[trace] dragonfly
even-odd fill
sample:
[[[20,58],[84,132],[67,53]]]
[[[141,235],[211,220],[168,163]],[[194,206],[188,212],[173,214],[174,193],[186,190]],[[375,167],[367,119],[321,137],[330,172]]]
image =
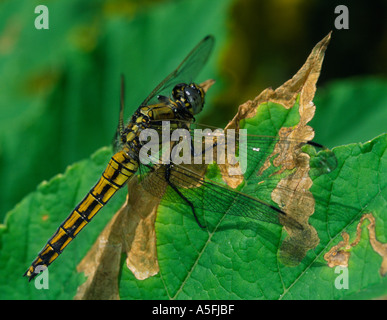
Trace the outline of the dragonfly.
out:
[[[195,121],[195,116],[202,111],[205,103],[205,87],[193,82],[209,58],[214,46],[215,40],[213,36],[206,36],[186,57],[173,72],[168,75],[148,96],[140,105],[125,126],[124,121],[124,80],[121,81],[121,99],[119,117],[114,148],[115,152],[98,181],[63,222],[41,250],[24,275],[31,281],[40,271],[45,269],[57,259],[68,245],[121,188],[134,176],[138,177],[145,190],[169,203],[185,205],[192,214],[199,227],[206,228],[207,221],[198,215],[201,210],[224,213],[227,207],[227,214],[246,217],[259,221],[280,225],[286,224],[300,227],[288,214],[277,207],[254,197],[238,191],[220,182],[214,182],[203,175],[209,166],[204,164],[194,165],[177,164],[172,161],[167,163],[160,161],[160,153],[156,156],[147,156],[151,163],[143,163],[139,154],[147,142],[139,138],[148,129],[153,129],[162,135],[162,123],[169,121],[171,132],[178,129],[185,129],[194,132],[191,126]],[[331,171],[335,166],[334,154],[324,147],[311,141],[293,141],[275,137],[267,137],[248,135],[245,151],[240,152],[239,156],[244,156],[256,163],[265,159],[272,152],[275,145],[287,146],[292,143],[309,146],[326,154],[315,166],[319,174]],[[211,144],[209,150],[212,152],[222,146],[222,140],[217,136],[217,140]],[[191,148],[191,157],[203,157],[208,149],[203,149],[197,153]]]

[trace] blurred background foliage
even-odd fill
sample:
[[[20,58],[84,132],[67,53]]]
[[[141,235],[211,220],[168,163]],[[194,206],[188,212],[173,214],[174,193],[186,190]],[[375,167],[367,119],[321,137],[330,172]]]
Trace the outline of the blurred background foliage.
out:
[[[40,182],[64,171],[67,166],[90,155],[97,149],[111,143],[117,125],[121,72],[126,76],[126,118],[128,118],[146,96],[184,57],[206,34],[213,34],[217,40],[215,52],[199,79],[214,78],[217,82],[209,92],[206,107],[198,122],[224,127],[233,116],[241,103],[256,96],[267,87],[277,87],[293,76],[303,63],[315,44],[333,29],[333,34],[325,59],[315,101],[318,110],[312,124],[316,131],[316,141],[332,147],[353,142],[364,142],[386,131],[387,103],[387,2],[383,0],[364,1],[304,0],[149,0],[145,1],[135,0],[2,0],[0,4],[0,146],[0,222],[4,219],[6,213]],[[49,30],[38,30],[34,28],[35,7],[41,4],[47,5],[49,12]],[[347,5],[349,10],[349,30],[335,30],[335,7],[341,4]]]

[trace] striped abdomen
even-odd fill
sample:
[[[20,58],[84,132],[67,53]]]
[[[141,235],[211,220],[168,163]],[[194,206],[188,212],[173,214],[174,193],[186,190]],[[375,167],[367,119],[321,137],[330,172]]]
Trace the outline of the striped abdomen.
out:
[[[24,275],[31,279],[37,275],[41,270],[35,270],[39,266],[46,267],[52,263],[62,252],[65,248],[90,221],[95,215],[128,180],[138,169],[138,164],[136,160],[130,158],[123,150],[115,154],[111,159],[100,179],[97,183],[60,226],[44,247],[39,253],[37,258],[33,262]]]

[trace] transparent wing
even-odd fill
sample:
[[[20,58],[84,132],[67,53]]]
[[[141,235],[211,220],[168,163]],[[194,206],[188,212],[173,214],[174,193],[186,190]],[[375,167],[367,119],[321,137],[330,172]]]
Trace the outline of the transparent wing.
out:
[[[179,83],[189,83],[193,81],[197,76],[207,61],[210,55],[214,45],[215,40],[214,37],[209,35],[204,38],[187,56],[174,71],[167,76],[150,94],[143,102],[142,105],[147,105],[156,102],[157,96],[161,95],[165,95],[169,97],[171,93],[174,86]]]
[[[285,212],[267,203],[205,178],[199,172],[205,169],[205,166],[195,166],[196,172],[183,166],[176,166],[170,167],[169,182],[175,186],[183,196],[179,195],[174,189],[170,188],[165,175],[169,166],[162,165],[154,167],[141,179],[141,183],[145,190],[171,204],[181,204],[187,206],[189,210],[194,208],[199,216],[203,210],[218,213],[245,217],[275,224],[290,224],[297,225],[297,223],[288,217]],[[142,175],[148,168],[144,168],[141,164],[140,169]],[[193,208],[189,208],[192,204]],[[208,219],[202,218],[206,221]]]

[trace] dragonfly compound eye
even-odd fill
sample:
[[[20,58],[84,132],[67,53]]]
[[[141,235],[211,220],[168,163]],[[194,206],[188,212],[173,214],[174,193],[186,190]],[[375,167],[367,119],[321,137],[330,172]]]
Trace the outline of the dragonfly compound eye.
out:
[[[179,84],[174,87],[172,94],[174,99],[181,101],[183,105],[187,108],[189,112],[195,115],[201,112],[203,108],[204,102],[204,93],[203,89],[199,86],[193,83],[189,85],[183,84]]]
[[[202,88],[195,84],[189,84],[191,85],[185,87],[184,90],[184,96],[192,109],[191,109],[193,114],[195,115],[201,112],[203,108],[204,102],[204,92]]]

